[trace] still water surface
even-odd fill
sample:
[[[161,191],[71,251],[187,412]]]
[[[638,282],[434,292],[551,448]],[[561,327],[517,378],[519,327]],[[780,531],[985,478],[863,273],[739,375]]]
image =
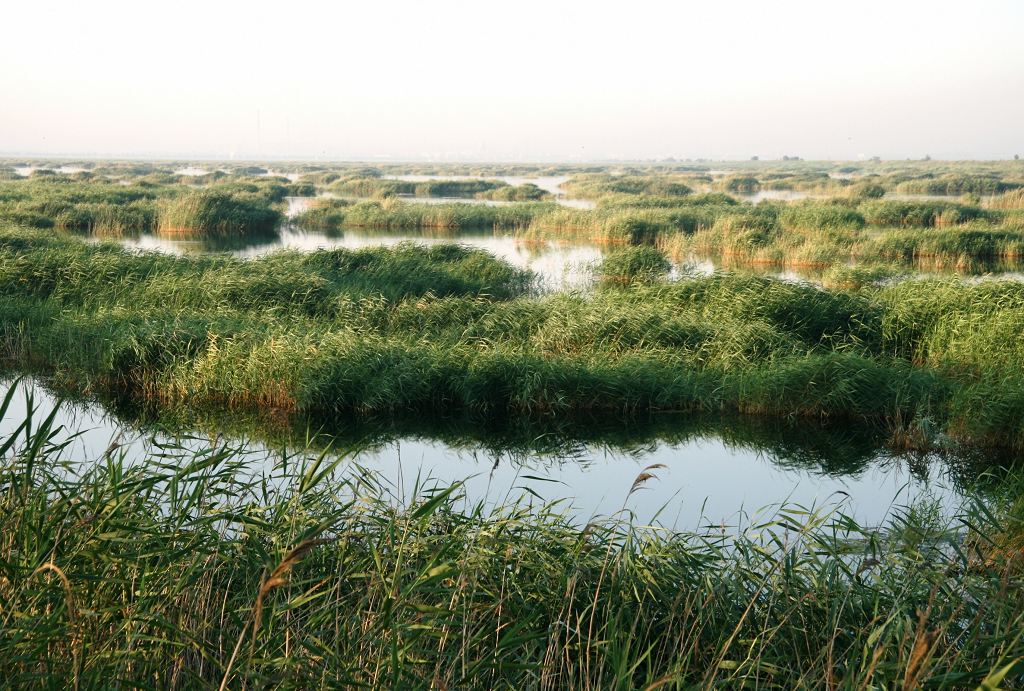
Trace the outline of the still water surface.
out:
[[[592,280],[592,266],[602,257],[602,248],[590,243],[567,243],[550,240],[524,241],[513,234],[486,230],[427,233],[392,231],[383,232],[365,228],[346,228],[330,232],[307,230],[291,224],[284,224],[275,234],[260,238],[183,240],[144,235],[120,239],[120,243],[127,248],[140,251],[157,251],[175,254],[199,254],[213,252],[227,252],[240,257],[253,258],[281,248],[302,251],[338,248],[356,249],[377,246],[391,246],[406,242],[428,245],[455,243],[486,250],[517,267],[533,271],[538,277],[538,287],[543,290],[580,289],[587,287]]]
[[[416,484],[465,482],[466,503],[502,504],[521,496],[532,502],[562,500],[565,511],[582,523],[629,508],[639,521],[689,529],[711,524],[728,530],[771,515],[782,502],[813,508],[837,508],[871,526],[882,522],[892,509],[918,499],[934,500],[948,514],[958,503],[957,480],[941,458],[895,458],[881,451],[876,441],[852,430],[810,430],[806,424],[794,429],[730,427],[722,429],[661,421],[653,431],[622,425],[603,440],[564,440],[548,446],[509,444],[474,433],[468,436],[402,432],[379,435],[360,444],[338,442],[335,446],[353,449],[341,472],[356,472],[357,465],[375,474],[398,497],[409,496]],[[128,459],[143,457],[157,445],[183,438],[121,419],[96,402],[63,403],[56,421],[65,427],[61,435],[77,434],[64,455],[70,460],[89,464],[101,460],[113,441]],[[38,413],[48,413],[57,403],[56,396],[39,383],[22,380],[9,412],[0,423],[1,440],[23,420],[32,394]],[[271,445],[251,438],[261,434],[255,427],[251,435],[237,435],[230,443],[243,447],[255,468],[269,471],[279,459],[283,441]],[[665,464],[641,490],[627,497],[635,477],[651,464]],[[207,448],[211,442],[200,432],[181,442],[191,448]],[[0,392],[6,392],[12,381],[0,381]]]

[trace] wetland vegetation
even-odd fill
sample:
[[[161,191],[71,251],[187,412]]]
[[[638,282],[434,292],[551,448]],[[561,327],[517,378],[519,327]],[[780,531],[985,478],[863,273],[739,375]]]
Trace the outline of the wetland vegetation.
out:
[[[90,388],[115,387],[144,399],[194,405],[269,406],[310,413],[464,410],[484,415],[555,414],[601,411],[619,415],[639,410],[730,411],[785,416],[846,417],[881,421],[896,438],[913,440],[922,426],[953,438],[1016,449],[1024,446],[1024,386],[1017,365],[1024,352],[1017,336],[1024,326],[1024,283],[994,281],[967,287],[954,280],[911,280],[850,291],[785,283],[774,279],[727,274],[669,282],[639,282],[590,294],[526,295],[530,277],[485,253],[447,244],[425,251],[413,247],[280,253],[253,260],[131,254],[112,246],[87,245],[76,239],[38,238],[39,231],[12,231],[0,236],[0,283],[4,289],[2,349],[17,367],[31,367]],[[639,257],[611,255],[604,273],[652,276],[665,269],[655,249]]]
[[[9,161],[0,174],[0,351],[5,373],[31,375],[68,394],[101,401],[137,424],[209,430],[214,438],[138,452],[114,444],[99,458],[76,458],[68,430],[44,409],[11,418],[15,387],[2,403],[0,446],[0,675],[20,686],[67,678],[85,688],[117,681],[125,686],[659,688],[699,686],[1012,688],[1024,681],[1024,515],[1018,457],[1024,453],[1024,283],[1016,279],[1024,254],[1024,166],[1018,162],[694,162],[612,166],[518,166]],[[584,522],[530,493],[492,504],[471,500],[462,481],[425,483],[398,497],[372,470],[347,470],[341,439],[427,437],[465,446],[510,449],[529,457],[597,438],[641,445],[714,431],[737,443],[776,449],[841,474],[859,472],[880,449],[913,465],[934,457],[957,477],[959,503],[940,506],[922,497],[894,507],[882,524],[867,525],[839,510],[781,504],[770,517],[727,532],[719,525],[646,525],[629,512],[663,469],[655,462],[618,490],[624,512]],[[553,289],[532,272],[465,241],[469,232],[512,239],[543,259],[546,243],[594,246],[601,259],[583,268],[591,280],[571,290]],[[316,238],[309,249],[177,255],[134,249],[139,238],[232,242],[269,249],[286,229]],[[239,426],[290,452],[256,465],[235,444]],[[772,430],[819,427],[859,432],[817,443]],[[356,228],[379,232],[369,247],[343,244]],[[751,200],[767,191],[805,197]]]
[[[78,474],[64,472],[49,418],[23,424],[0,469],[3,655],[0,668],[9,684],[35,685],[57,677],[86,688],[110,683],[166,687],[210,686],[478,688],[517,684],[533,688],[623,688],[753,684],[813,689],[830,683],[999,687],[1017,675],[1024,618],[1019,550],[1020,506],[1004,498],[967,506],[949,523],[920,506],[896,513],[888,525],[869,529],[839,515],[821,515],[794,508],[733,538],[716,531],[683,532],[646,529],[623,517],[580,526],[567,521],[555,505],[529,508],[515,502],[496,509],[460,505],[460,485],[425,488],[398,508],[371,475],[335,481],[331,461],[288,462],[253,476],[227,446],[196,452],[165,450],[160,456],[129,463],[116,453]],[[623,505],[628,506],[650,475],[641,473]]]
[[[344,197],[366,197],[377,198],[401,195],[421,197],[458,197],[510,201],[530,201],[543,200],[550,195],[535,185],[528,183],[517,186],[498,180],[473,179],[439,180],[407,180],[374,176],[352,176],[339,179],[327,185],[326,190],[336,195]]]

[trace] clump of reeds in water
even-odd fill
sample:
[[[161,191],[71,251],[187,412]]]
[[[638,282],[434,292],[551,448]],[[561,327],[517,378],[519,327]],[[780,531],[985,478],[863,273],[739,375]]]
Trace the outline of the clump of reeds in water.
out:
[[[409,181],[382,177],[378,176],[353,176],[332,182],[328,189],[335,194],[345,196],[380,198],[397,195],[408,195],[420,197],[464,197],[471,198],[481,195],[485,198],[489,193],[511,187],[508,183],[497,180],[466,180],[462,179],[444,180]]]
[[[727,177],[718,183],[718,188],[726,192],[742,194],[752,194],[758,192],[761,188],[761,183],[755,176],[733,175]]]
[[[671,270],[671,263],[662,252],[651,246],[638,246],[616,249],[607,254],[597,267],[596,272],[602,283],[627,285],[635,283],[650,283],[662,279]]]
[[[991,215],[976,205],[968,205],[942,201],[905,201],[884,199],[865,201],[859,205],[858,209],[868,224],[873,226],[906,228],[946,226],[962,224],[971,221],[984,219]]]
[[[685,197],[693,191],[687,183],[690,179],[670,174],[644,175],[631,174],[617,175],[606,173],[587,173],[574,176],[561,185],[561,189],[568,195],[576,198],[597,199],[620,195],[645,195],[672,198]]]
[[[556,208],[555,204],[542,202],[495,206],[463,203],[425,204],[410,203],[391,198],[378,201],[351,203],[341,200],[326,200],[294,218],[295,223],[323,229],[335,229],[345,226],[397,230],[442,229],[480,229],[513,230],[526,227],[536,216],[549,213]]]
[[[485,199],[499,201],[519,202],[530,201],[541,201],[550,199],[552,195],[534,184],[530,183],[525,183],[520,185],[506,185],[485,191],[477,192],[474,196],[478,199]]]
[[[217,189],[191,192],[165,201],[161,205],[156,233],[166,236],[232,236],[272,232],[281,220],[281,214],[264,200],[239,194],[231,194]]]
[[[1007,181],[994,174],[974,175],[958,173],[952,173],[937,177],[929,176],[923,176],[900,182],[896,185],[895,192],[903,194],[914,194],[944,196],[953,196],[969,194],[974,195],[992,195],[1020,189],[1024,183]]]
[[[334,230],[340,228],[344,223],[346,210],[355,203],[354,202],[342,199],[324,198],[319,198],[311,203],[309,207],[292,218],[292,222],[305,228],[319,230]]]
[[[1015,687],[1024,681],[1024,609],[1020,503],[978,494],[950,519],[925,500],[893,510],[886,524],[869,528],[839,510],[785,505],[748,519],[747,526],[686,531],[638,525],[628,511],[663,470],[651,465],[621,489],[623,512],[581,525],[555,504],[509,498],[501,505],[467,504],[459,484],[422,482],[403,500],[366,470],[348,471],[345,456],[299,453],[273,459],[253,458],[229,446],[191,440],[131,456],[113,445],[101,459],[78,459],[49,411],[35,411],[0,439],[0,674],[8,686],[94,688],[109,686],[257,688],[606,688],[720,687],[828,688]],[[0,418],[7,422],[10,395],[0,402]]]

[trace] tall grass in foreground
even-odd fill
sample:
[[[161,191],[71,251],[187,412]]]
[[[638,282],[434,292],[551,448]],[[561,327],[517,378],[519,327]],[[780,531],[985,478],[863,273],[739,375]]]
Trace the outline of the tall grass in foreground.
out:
[[[1020,504],[973,500],[950,522],[924,504],[896,509],[885,527],[863,527],[844,514],[786,505],[731,537],[714,527],[690,533],[637,525],[627,512],[659,470],[650,466],[622,490],[624,512],[580,526],[554,506],[512,501],[502,506],[465,505],[459,487],[425,484],[402,502],[366,472],[340,473],[342,458],[246,459],[229,447],[163,448],[144,458],[127,458],[113,449],[91,463],[71,464],[66,457],[66,437],[53,427],[54,415],[31,414],[0,440],[0,675],[10,686],[207,688],[622,688],[734,687],[799,688],[1011,688],[1024,681],[1024,610]],[[10,395],[0,405],[3,419]]]

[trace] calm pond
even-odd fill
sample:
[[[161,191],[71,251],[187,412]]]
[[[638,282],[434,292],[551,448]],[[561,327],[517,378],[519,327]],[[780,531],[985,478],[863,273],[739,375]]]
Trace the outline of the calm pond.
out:
[[[531,502],[563,500],[563,509],[582,524],[596,516],[607,516],[628,507],[639,521],[680,528],[714,525],[730,531],[771,516],[781,503],[821,509],[838,509],[867,525],[879,524],[893,509],[920,499],[933,500],[937,509],[949,513],[956,508],[969,465],[937,457],[895,457],[882,451],[881,440],[864,430],[822,428],[805,422],[790,426],[747,420],[703,423],[690,418],[665,416],[616,426],[582,425],[584,438],[572,437],[573,430],[539,432],[529,429],[482,430],[478,423],[415,430],[397,425],[373,428],[355,421],[337,423],[337,429],[317,442],[348,451],[342,472],[357,472],[357,465],[376,475],[399,498],[410,495],[416,485],[465,481],[466,503],[504,504],[520,496]],[[122,418],[95,402],[63,402],[56,421],[64,427],[58,438],[75,435],[64,454],[68,461],[95,464],[115,441],[130,460],[159,450],[159,444],[179,443],[189,448],[208,448],[211,438],[243,448],[255,471],[271,473],[283,450],[302,451],[301,442],[289,443],[287,439],[305,439],[304,427],[273,435],[253,424],[193,423],[195,431],[182,436],[147,422]],[[10,410],[0,424],[0,439],[7,437],[24,418],[31,394],[37,422],[57,404],[57,397],[39,382],[21,379]],[[651,464],[664,464],[643,488],[627,498],[636,476]],[[0,395],[13,385],[10,378],[0,382]],[[220,432],[225,428],[246,430],[241,432]]]

